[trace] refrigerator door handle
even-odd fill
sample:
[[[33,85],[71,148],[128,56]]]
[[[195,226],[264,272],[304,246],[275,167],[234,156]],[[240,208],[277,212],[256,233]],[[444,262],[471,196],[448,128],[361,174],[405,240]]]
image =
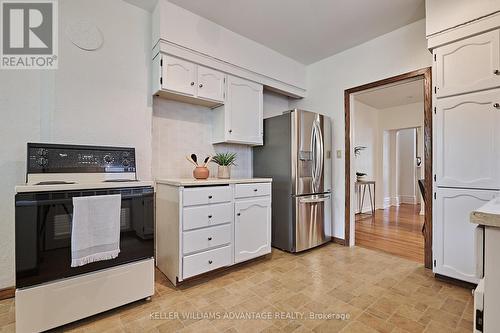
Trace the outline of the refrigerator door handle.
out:
[[[325,195],[327,196],[318,197],[320,196],[314,196],[311,198],[300,198],[299,201],[301,203],[315,203],[324,202],[330,199],[331,196],[329,195]]]
[[[314,192],[318,192],[322,173],[323,171],[324,152],[324,148],[323,139],[320,126],[318,120],[314,120],[312,128],[311,140],[312,154],[312,186]]]
[[[311,178],[312,176],[312,188],[313,192],[316,192],[317,190],[316,176],[317,172],[317,158],[318,154],[317,149],[317,137],[316,133],[317,129],[316,126],[316,122],[313,122],[312,130],[311,135],[312,165],[311,172],[312,170]]]

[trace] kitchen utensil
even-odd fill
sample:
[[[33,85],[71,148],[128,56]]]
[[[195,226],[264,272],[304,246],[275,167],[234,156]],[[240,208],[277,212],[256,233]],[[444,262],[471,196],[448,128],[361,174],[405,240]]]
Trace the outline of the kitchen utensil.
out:
[[[196,164],[197,165],[198,165],[197,158],[196,154],[192,153],[194,154],[191,154],[191,158]]]
[[[190,156],[186,156],[186,159],[195,166],[198,167],[198,165]]]
[[[207,156],[209,157],[206,157],[204,161],[204,165],[202,166],[207,167],[207,165],[211,162],[212,158],[212,156]]]

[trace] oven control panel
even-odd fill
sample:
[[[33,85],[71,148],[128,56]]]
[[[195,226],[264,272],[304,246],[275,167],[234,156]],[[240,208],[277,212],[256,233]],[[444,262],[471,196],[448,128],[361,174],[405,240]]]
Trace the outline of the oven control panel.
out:
[[[71,145],[28,143],[27,155],[27,170],[28,174],[33,173],[113,173],[136,172],[135,148],[109,147]]]

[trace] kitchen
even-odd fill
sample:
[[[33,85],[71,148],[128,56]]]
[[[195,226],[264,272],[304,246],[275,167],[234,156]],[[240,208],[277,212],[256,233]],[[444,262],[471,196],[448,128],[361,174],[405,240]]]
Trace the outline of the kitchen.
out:
[[[193,101],[210,99],[211,106],[217,98],[199,98],[199,75],[188,81],[185,88],[198,90],[180,94],[189,99],[189,103],[174,101],[163,96],[153,97],[160,90],[157,85],[170,84],[154,78],[160,75],[158,54],[168,54],[192,64],[260,83],[265,89],[257,89],[263,100],[254,115],[266,118],[297,107],[327,114],[332,118],[332,232],[331,236],[344,239],[344,188],[343,167],[344,151],[343,91],[354,86],[433,65],[432,55],[428,50],[423,16],[374,35],[354,45],[346,45],[344,50],[328,50],[318,58],[303,60],[312,64],[307,66],[217,25],[172,3],[160,2],[169,8],[164,19],[156,18],[153,4],[144,3],[145,8],[137,8],[138,0],[131,3],[119,1],[85,3],[78,1],[72,3],[59,2],[59,26],[61,37],[59,41],[59,69],[52,71],[2,71],[0,104],[4,118],[1,134],[4,141],[9,143],[0,153],[3,171],[1,208],[3,219],[1,226],[3,236],[0,284],[1,289],[15,286],[14,245],[14,187],[26,181],[26,142],[43,142],[135,148],[138,180],[192,178],[192,168],[184,156],[195,152],[201,159],[219,152],[234,151],[239,157],[231,173],[234,179],[252,178],[252,146],[233,144],[240,141],[259,145],[258,129],[251,126],[241,128],[258,134],[232,139],[227,137],[229,129],[224,121],[217,121],[220,137],[213,135],[212,115],[220,110],[221,117],[228,115],[226,105],[217,111]],[[296,257],[288,259],[277,252],[276,264],[268,263],[280,271],[304,266]],[[496,11],[493,4],[473,10],[461,9],[474,17],[481,17]],[[70,31],[97,26],[101,33],[79,41],[79,34]],[[327,290],[342,286],[355,293],[356,288],[342,284],[342,275],[326,268],[320,273],[330,272],[332,277],[339,276]],[[439,31],[467,22],[453,17],[435,30]],[[347,249],[333,244],[332,253],[338,252],[339,260],[349,260]],[[369,254],[364,252],[358,258],[360,264],[345,269],[373,268],[363,257]],[[306,253],[303,260],[312,261],[327,249],[323,248]],[[4,317],[10,326],[14,327],[10,302]],[[454,12],[451,8],[435,8],[435,15],[442,15]],[[389,263],[392,259],[373,255],[381,262]],[[251,277],[252,263],[242,269]],[[210,163],[211,176],[217,175],[216,166]],[[298,279],[291,285],[303,287],[304,280]],[[461,314],[456,321],[473,321]],[[436,319],[430,319],[424,325],[433,325]],[[400,318],[390,313],[393,323]],[[160,33],[165,41],[157,43]],[[403,262],[401,270],[411,265]],[[316,294],[309,288],[309,298]],[[97,50],[91,52],[92,46],[97,43]],[[108,18],[114,16],[121,18],[114,21]],[[214,146],[213,141],[225,143]],[[168,293],[165,288],[157,294]],[[288,260],[288,266],[279,264]],[[358,324],[345,322],[345,326]],[[462,299],[467,305],[471,300]]]

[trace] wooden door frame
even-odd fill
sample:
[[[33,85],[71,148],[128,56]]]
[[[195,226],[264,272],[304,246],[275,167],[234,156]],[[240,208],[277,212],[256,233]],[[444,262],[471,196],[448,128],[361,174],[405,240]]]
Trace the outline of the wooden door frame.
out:
[[[345,225],[344,240],[346,246],[350,246],[350,231],[351,221],[350,217],[351,207],[351,108],[350,104],[351,94],[370,89],[411,79],[423,79],[424,83],[424,129],[425,185],[426,199],[425,197],[424,242],[424,263],[426,268],[432,268],[432,173],[432,73],[431,66],[392,77],[380,80],[345,90],[344,95],[345,117]]]

